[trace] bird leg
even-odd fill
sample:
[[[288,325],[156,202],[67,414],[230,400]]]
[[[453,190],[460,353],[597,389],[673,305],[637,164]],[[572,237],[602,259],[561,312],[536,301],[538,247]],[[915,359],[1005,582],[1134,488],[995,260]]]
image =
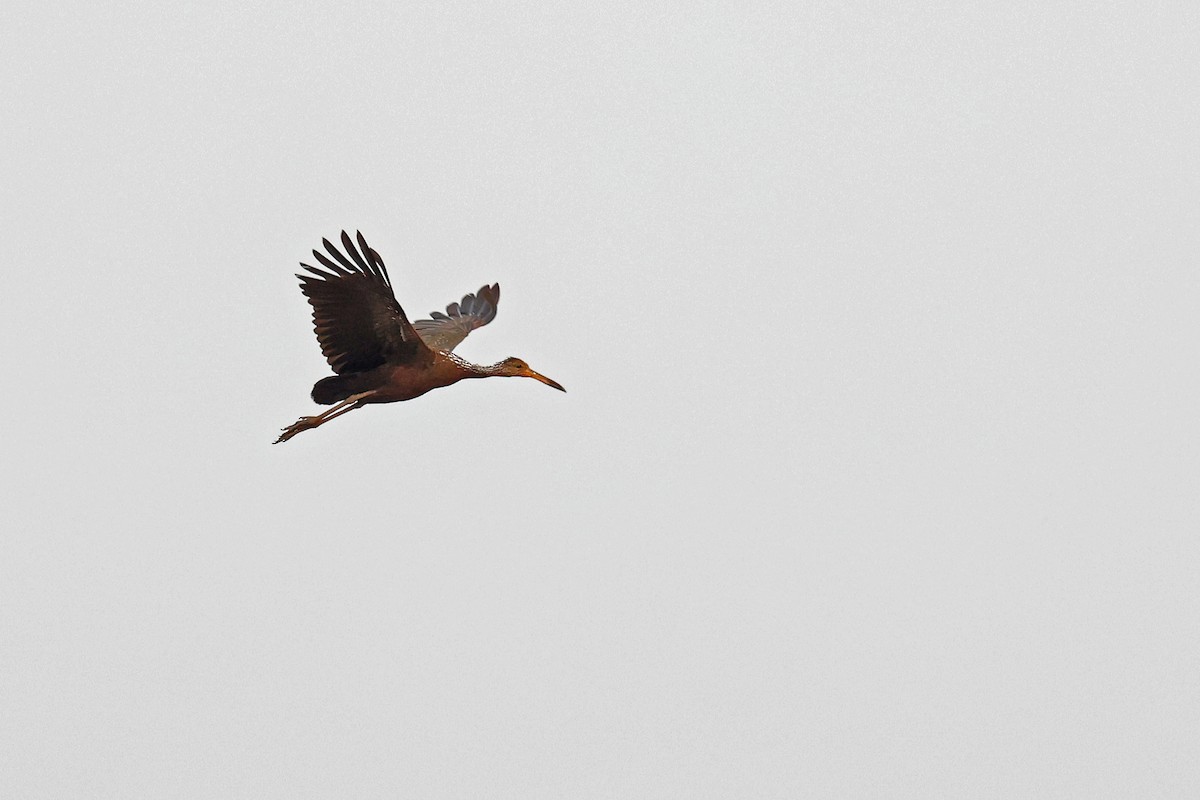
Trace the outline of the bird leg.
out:
[[[285,428],[275,443],[280,443],[288,440],[300,432],[314,428],[365,404],[360,401],[372,394],[372,392],[362,392],[348,397],[321,414],[316,416],[303,416],[294,423]]]

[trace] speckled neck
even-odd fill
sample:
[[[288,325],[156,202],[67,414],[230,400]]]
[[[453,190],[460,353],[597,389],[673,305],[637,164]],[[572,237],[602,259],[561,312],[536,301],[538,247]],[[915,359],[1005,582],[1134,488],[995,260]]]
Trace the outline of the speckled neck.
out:
[[[465,377],[479,377],[502,376],[504,375],[502,362],[491,365],[480,365],[472,363],[451,352],[444,353],[447,358],[463,371]]]

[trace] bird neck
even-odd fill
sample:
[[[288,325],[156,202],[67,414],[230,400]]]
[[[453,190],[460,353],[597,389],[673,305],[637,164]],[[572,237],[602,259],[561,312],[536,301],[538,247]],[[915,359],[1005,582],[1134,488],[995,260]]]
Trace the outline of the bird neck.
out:
[[[481,365],[475,364],[464,359],[451,352],[447,352],[446,356],[463,373],[463,377],[468,378],[479,378],[495,376],[501,376],[505,374],[503,362],[491,365]]]
[[[472,365],[477,372],[477,377],[505,376],[510,374],[506,369],[504,362],[500,362],[492,365]]]

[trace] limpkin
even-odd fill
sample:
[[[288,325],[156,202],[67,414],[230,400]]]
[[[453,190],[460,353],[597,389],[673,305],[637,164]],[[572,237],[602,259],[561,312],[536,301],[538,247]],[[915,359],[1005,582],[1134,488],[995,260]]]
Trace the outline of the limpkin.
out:
[[[491,366],[473,365],[452,351],[474,329],[487,324],[495,317],[499,298],[499,284],[487,286],[446,307],[446,313],[433,312],[430,318],[410,323],[394,294],[387,270],[378,253],[369,247],[360,231],[357,235],[357,245],[344,230],[341,235],[345,255],[326,239],[322,240],[328,256],[314,249],[313,255],[323,269],[300,263],[309,274],[298,274],[302,291],[312,306],[315,332],[322,352],[335,374],[315,383],[311,396],[315,403],[333,406],[320,415],[302,417],[282,431],[276,444],[364,405],[405,401],[467,378],[515,376],[532,378],[563,392],[563,386],[531,369],[522,359],[511,357]]]

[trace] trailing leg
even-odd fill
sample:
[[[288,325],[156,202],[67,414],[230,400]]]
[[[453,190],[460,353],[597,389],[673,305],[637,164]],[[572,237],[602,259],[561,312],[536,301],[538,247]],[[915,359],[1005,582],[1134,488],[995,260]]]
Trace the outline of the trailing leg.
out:
[[[314,428],[339,416],[364,405],[363,399],[374,393],[369,391],[352,395],[321,414],[316,416],[305,416],[300,418],[294,423],[285,428],[275,443],[280,443],[288,440],[300,432]]]

